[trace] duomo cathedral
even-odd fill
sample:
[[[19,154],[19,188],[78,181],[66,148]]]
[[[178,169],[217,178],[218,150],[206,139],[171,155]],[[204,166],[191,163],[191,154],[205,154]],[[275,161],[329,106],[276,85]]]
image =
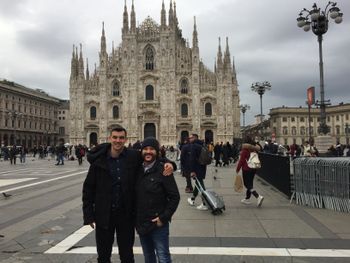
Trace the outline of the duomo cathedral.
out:
[[[126,3],[124,7],[121,45],[117,47],[112,46],[111,52],[107,53],[105,29],[103,24],[99,54],[99,62],[93,72],[89,72],[88,62],[84,63],[82,48],[73,47],[70,81],[70,143],[90,145],[106,141],[112,128],[116,125],[121,125],[127,129],[129,142],[133,143],[137,140],[142,140],[148,136],[153,136],[159,139],[161,145],[174,145],[192,133],[196,133],[208,142],[230,141],[240,136],[240,120],[239,95],[234,64],[231,60],[227,38],[225,48],[221,48],[220,40],[217,52],[214,72],[210,70],[203,64],[200,58],[196,20],[194,19],[192,39],[192,46],[185,40],[179,27],[175,3],[170,2],[170,6],[167,11],[163,1],[161,11],[160,24],[148,17],[137,27],[135,8],[133,2],[129,14]]]

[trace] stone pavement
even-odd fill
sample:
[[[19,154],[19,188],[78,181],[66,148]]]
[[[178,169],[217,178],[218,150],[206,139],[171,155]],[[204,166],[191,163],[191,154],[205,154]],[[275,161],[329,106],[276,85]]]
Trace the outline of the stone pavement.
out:
[[[255,203],[248,205],[241,204],[240,200],[244,197],[244,193],[234,193],[233,188],[233,179],[234,167],[217,167],[209,166],[205,183],[207,187],[213,189],[224,197],[226,210],[222,215],[214,216],[208,211],[200,211],[188,205],[186,199],[191,195],[184,193],[185,181],[177,172],[176,177],[181,194],[180,204],[171,224],[170,232],[170,243],[174,262],[199,262],[203,263],[208,262],[350,262],[350,214],[339,213],[332,211],[297,206],[289,201],[284,195],[257,177],[255,181],[255,189],[265,197],[262,207],[258,208]],[[94,239],[94,232],[87,227],[82,227],[81,200],[79,194],[83,177],[73,182],[78,185],[72,191],[76,193],[59,205],[52,205],[43,215],[32,218],[16,218],[16,211],[13,211],[17,229],[22,223],[27,226],[32,224],[33,227],[10,239],[0,237],[0,263],[31,262],[96,262],[96,251]],[[136,262],[143,262],[142,253],[139,242],[137,237],[135,245]],[[0,217],[5,216],[2,211],[2,204],[6,201],[0,198]],[[114,253],[112,262],[119,262],[118,255]],[[65,168],[73,170],[71,163],[66,163]],[[34,223],[42,218],[46,218],[39,224]],[[11,224],[7,223],[6,228],[11,230]],[[86,169],[89,167],[85,164],[81,169]],[[3,230],[0,224],[0,235]]]

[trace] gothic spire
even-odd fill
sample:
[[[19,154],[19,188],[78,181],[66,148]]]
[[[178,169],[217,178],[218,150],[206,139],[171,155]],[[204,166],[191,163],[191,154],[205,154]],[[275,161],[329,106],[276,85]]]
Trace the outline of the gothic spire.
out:
[[[223,61],[222,60],[221,42],[221,39],[219,36],[219,43],[217,57],[217,67],[220,69],[222,66]]]
[[[86,58],[86,80],[89,80],[90,76],[89,75],[89,69],[88,62],[88,58]]]
[[[136,31],[136,17],[134,7],[134,0],[132,0],[131,16],[130,21],[131,25],[130,23],[130,29],[131,33],[135,33]]]
[[[178,26],[178,21],[176,11],[176,4],[175,0],[174,1],[174,16],[173,14],[174,18],[174,25],[177,26]]]
[[[164,0],[162,2],[161,17],[161,28],[164,29],[166,28],[166,13],[165,9]]]
[[[84,65],[83,58],[82,49],[82,45],[80,42],[80,48],[79,63],[79,76],[83,77],[84,79]]]
[[[194,47],[198,47],[198,35],[196,23],[196,18],[194,15],[194,22],[193,37],[192,46]]]
[[[104,26],[104,22],[102,22],[102,29],[101,42],[100,47],[101,45],[101,51],[100,49],[101,54],[105,54],[107,53],[106,50],[106,40]]]
[[[78,52],[78,48],[79,47],[75,46],[75,76],[77,77],[79,73],[79,63]]]
[[[168,19],[169,27],[172,28],[174,24],[174,15],[172,5],[173,7],[172,2],[172,0],[170,0],[170,6],[169,10]]]
[[[233,56],[232,61],[232,73],[235,78],[236,76],[236,72],[234,58]]]
[[[75,52],[75,46],[73,43],[73,49],[71,63],[71,79],[76,78],[76,76],[77,68],[76,70],[77,64]]]
[[[225,68],[229,68],[227,69],[231,68],[230,54],[228,42],[228,37],[226,37],[226,48],[224,56],[224,64]]]
[[[126,3],[126,0],[125,1],[124,9],[123,18],[123,24],[122,33],[124,34],[128,33],[129,30],[128,15]]]

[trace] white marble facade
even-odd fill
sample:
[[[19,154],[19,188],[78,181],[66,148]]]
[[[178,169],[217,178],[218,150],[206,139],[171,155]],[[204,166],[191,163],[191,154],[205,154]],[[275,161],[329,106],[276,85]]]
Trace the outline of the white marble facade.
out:
[[[130,17],[126,6],[124,7],[122,33],[122,43],[117,47],[112,46],[111,52],[107,54],[104,24],[102,28],[101,45],[99,52],[99,64],[90,75],[87,60],[84,64],[82,48],[73,47],[70,82],[70,143],[76,144],[81,143],[89,145],[107,141],[110,130],[118,123],[127,129],[129,141],[133,143],[137,140],[141,140],[150,135],[157,137],[162,145],[173,145],[191,133],[197,133],[203,139],[210,141],[231,141],[240,135],[240,127],[239,95],[234,64],[231,60],[227,38],[225,50],[221,51],[220,39],[216,59],[215,68],[212,72],[201,62],[198,41],[197,25],[195,19],[192,40],[192,48],[182,35],[176,14],[176,6],[171,3],[167,12],[163,2],[161,10],[161,18],[160,25],[148,16],[137,28],[135,9],[132,3]]]

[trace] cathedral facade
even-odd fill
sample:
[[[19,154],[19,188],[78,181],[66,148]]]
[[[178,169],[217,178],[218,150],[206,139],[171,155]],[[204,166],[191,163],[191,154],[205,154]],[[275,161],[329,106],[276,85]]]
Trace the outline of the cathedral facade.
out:
[[[105,30],[103,24],[99,57],[99,64],[90,75],[87,60],[84,67],[84,62],[81,44],[79,54],[77,47],[73,47],[70,82],[70,142],[75,145],[80,143],[88,145],[99,143],[106,141],[112,128],[119,124],[127,129],[129,142],[143,139],[148,136],[155,136],[162,145],[174,145],[192,133],[196,133],[208,142],[230,141],[240,136],[240,122],[239,95],[234,64],[231,64],[230,55],[227,38],[225,49],[222,53],[220,41],[214,71],[209,70],[200,59],[197,28],[195,18],[192,39],[192,48],[184,39],[180,30],[176,13],[176,5],[171,3],[167,13],[163,2],[161,10],[161,18],[160,25],[148,16],[137,28],[134,3],[131,7],[130,18],[125,4],[123,16],[122,42],[116,49],[113,44],[111,53],[107,54]]]

